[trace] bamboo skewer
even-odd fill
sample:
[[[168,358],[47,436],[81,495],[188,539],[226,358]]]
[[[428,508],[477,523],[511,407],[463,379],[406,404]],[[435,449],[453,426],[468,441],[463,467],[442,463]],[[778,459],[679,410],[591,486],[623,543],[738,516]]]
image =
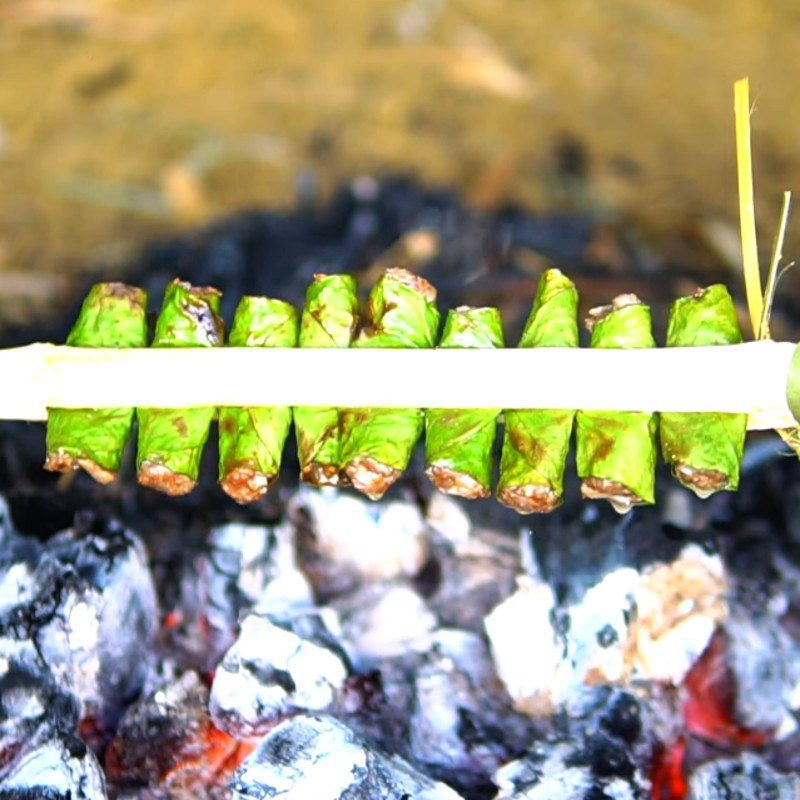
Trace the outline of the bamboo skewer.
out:
[[[97,349],[38,344],[0,351],[0,419],[46,420],[48,407],[74,408],[141,407],[176,408],[203,406],[294,406],[460,408],[538,408],[634,411],[679,411],[749,413],[749,429],[786,428],[797,424],[786,402],[787,381],[796,345],[788,342],[761,341],[729,346],[622,350],[560,348],[449,350],[265,348]]]

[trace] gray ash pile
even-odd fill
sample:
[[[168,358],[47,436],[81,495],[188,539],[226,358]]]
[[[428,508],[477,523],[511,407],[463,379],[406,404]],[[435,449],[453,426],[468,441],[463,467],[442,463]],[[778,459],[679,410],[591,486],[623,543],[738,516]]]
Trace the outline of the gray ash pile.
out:
[[[565,507],[546,517],[521,517],[491,501],[460,501],[430,492],[419,463],[377,504],[347,492],[298,487],[289,449],[283,477],[265,498],[244,509],[227,500],[210,478],[186,498],[166,498],[136,486],[130,458],[116,484],[100,487],[83,476],[55,479],[41,470],[42,431],[19,424],[2,424],[0,436],[0,800],[154,800],[162,798],[257,800],[264,798],[485,800],[668,800],[798,796],[800,764],[800,474],[775,440],[754,437],[745,455],[741,491],[703,501],[667,482],[658,505],[621,516],[594,502],[580,503],[577,482],[567,485]],[[368,281],[371,262],[412,260],[442,288],[445,303],[501,304],[513,326],[523,322],[543,253],[585,277],[590,301],[649,279],[649,298],[667,300],[676,292],[642,270],[624,275],[590,258],[597,225],[578,216],[536,218],[512,211],[489,218],[469,212],[444,193],[426,192],[409,183],[359,181],[323,212],[243,215],[196,235],[152,248],[131,278],[157,293],[178,269],[189,281],[218,284],[228,297],[267,290],[297,304],[313,272],[360,269]],[[20,332],[19,340],[61,339],[72,315],[47,330]]]

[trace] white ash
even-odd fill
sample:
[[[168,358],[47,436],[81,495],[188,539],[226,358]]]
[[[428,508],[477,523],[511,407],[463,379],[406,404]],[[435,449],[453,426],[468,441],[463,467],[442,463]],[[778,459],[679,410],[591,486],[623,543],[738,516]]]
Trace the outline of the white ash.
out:
[[[552,625],[557,599],[548,584],[525,575],[518,578],[516,592],[492,611],[485,619],[486,633],[490,642],[497,671],[516,707],[536,715],[551,713],[555,700],[553,689],[565,655],[565,646],[562,638]]]
[[[386,755],[370,747],[346,726],[328,716],[299,716],[282,723],[272,730],[236,772],[231,783],[232,800],[265,800],[279,796],[287,800],[343,800],[357,797],[361,800],[440,800],[458,800],[459,796],[454,790],[423,775],[399,757]]]
[[[437,626],[437,618],[427,605],[426,601],[408,584],[396,583],[367,583],[358,591],[337,600],[333,604],[341,614],[344,646],[357,669],[369,669],[376,660],[401,655],[411,651],[427,650],[431,641],[431,634]]]
[[[41,551],[31,577],[31,588],[13,607],[8,604],[0,617],[0,636],[32,640],[43,663],[52,674],[58,687],[77,698],[82,716],[94,717],[102,727],[114,724],[127,700],[135,696],[144,684],[153,664],[153,649],[157,616],[154,586],[142,543],[130,532],[113,527],[102,535],[69,531],[55,536]]]
[[[68,734],[30,743],[26,751],[16,761],[0,785],[0,800],[29,800],[36,797],[45,800],[107,800],[104,777],[100,767],[94,755],[79,738]]]
[[[547,754],[541,751],[536,759],[511,762],[499,770],[493,778],[499,790],[493,800],[585,800],[594,796],[608,800],[638,800],[642,795],[627,781],[617,778],[600,783],[586,768],[569,765],[570,747],[562,745],[554,745]]]
[[[565,636],[567,646],[566,657],[572,682],[579,684],[604,682],[609,683],[619,682],[625,674],[625,662],[623,647],[636,606],[636,592],[640,575],[632,568],[622,567],[607,574],[596,584],[587,590],[581,602],[570,606],[567,611],[569,623]],[[566,687],[563,691],[568,695],[572,687]]]
[[[388,501],[372,502],[327,488],[322,490],[303,486],[297,493],[290,506],[295,517],[301,509],[309,518],[313,554],[330,570],[339,571],[336,583],[343,581],[341,573],[351,573],[362,580],[384,580],[415,575],[426,561],[428,553],[427,527],[419,507],[414,503],[403,501]]]
[[[232,523],[213,529],[207,558],[202,561],[200,574],[206,594],[206,615],[210,625],[219,630],[230,630],[237,622],[243,612],[253,607],[264,595],[271,583],[277,579],[298,572],[294,550],[293,528],[288,525],[269,526]],[[304,596],[310,596],[306,589]]]
[[[626,654],[632,676],[679,684],[708,645],[717,626],[725,620],[728,614],[727,599],[729,580],[722,559],[716,554],[709,554],[696,545],[687,545],[672,562],[651,565],[643,571],[636,593],[636,617]]]
[[[737,798],[759,800],[796,800],[800,795],[800,778],[796,775],[782,775],[776,772],[758,756],[746,752],[740,758],[720,759],[704,764],[695,770],[689,779],[687,800],[730,800]]]
[[[517,590],[488,614],[484,622],[498,673],[517,707],[537,716],[549,713],[585,684],[620,683],[635,679],[661,680],[678,685],[708,644],[718,623],[725,618],[728,609],[724,598],[727,585],[721,560],[690,544],[671,563],[651,565],[640,572],[624,565],[608,572],[572,603],[558,603],[551,586],[538,574],[538,563],[529,564],[529,574],[518,577]]]
[[[210,710],[216,724],[233,735],[242,736],[265,730],[280,715],[297,710],[323,710],[331,704],[347,678],[348,666],[339,642],[341,633],[336,613],[330,608],[304,610],[285,616],[250,613],[242,622],[238,638],[217,668],[211,689]]]
[[[315,608],[313,588],[305,575],[299,568],[295,554],[294,528],[288,524],[280,524],[270,531],[273,543],[269,550],[269,568],[265,576],[265,580],[259,594],[252,596],[252,602],[248,601],[248,605],[255,614],[268,615],[276,620],[292,620],[300,613]],[[338,631],[338,621],[326,611],[326,617]]]

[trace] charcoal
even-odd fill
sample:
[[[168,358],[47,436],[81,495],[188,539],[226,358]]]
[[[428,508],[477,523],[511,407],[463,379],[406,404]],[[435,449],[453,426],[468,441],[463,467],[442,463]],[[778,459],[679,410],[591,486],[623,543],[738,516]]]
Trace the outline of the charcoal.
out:
[[[61,736],[31,742],[26,750],[17,760],[0,785],[0,800],[107,800],[104,777],[95,756],[80,739],[67,733]]]
[[[0,780],[15,766],[15,761],[28,747],[31,741],[44,737],[70,734],[74,730],[78,720],[77,703],[72,695],[62,692],[31,642],[11,639],[0,639]]]
[[[428,773],[472,792],[489,783],[490,775],[505,761],[525,748],[531,731],[526,720],[513,712],[496,675],[484,640],[473,633],[451,629],[441,629],[435,632],[431,649],[421,656],[410,677],[413,687],[413,698],[409,722],[409,741],[408,754],[412,762]]]
[[[569,704],[556,719],[556,728],[538,740],[526,755],[501,767],[493,777],[498,789],[497,800],[591,800],[603,798],[634,800],[644,796],[647,789],[647,780],[641,772],[641,765],[651,762],[654,742],[645,732],[643,704],[629,692],[603,687],[587,687],[571,695]]]
[[[233,800],[264,800],[278,796],[287,800],[313,798],[317,800],[408,800],[456,800],[460,797],[454,790],[423,775],[397,756],[388,756],[370,747],[346,726],[330,717],[316,715],[294,717],[273,729],[236,772],[231,783]]]
[[[753,754],[745,754],[739,758],[715,760],[696,769],[689,780],[688,800],[732,800],[736,797],[751,800],[795,800],[800,794],[800,778],[796,775],[782,775],[777,773],[759,757]]]
[[[273,526],[231,523],[212,530],[208,547],[191,562],[185,564],[178,595],[171,604],[169,638],[171,644],[179,650],[184,667],[211,672],[235,640],[240,618],[257,605],[276,607],[308,606],[312,603],[311,589],[305,577],[297,568],[294,550],[294,534],[291,524]]]
[[[535,729],[528,718],[513,711],[509,699],[496,675],[484,639],[474,633],[452,629],[437,629],[430,634],[427,648],[388,658],[374,659],[374,670],[350,680],[330,711],[361,737],[385,751],[398,754],[424,773],[447,783],[470,798],[487,798],[494,794],[490,777],[500,764],[526,750]]]
[[[6,539],[13,533],[13,524],[7,502],[4,497],[0,494],[0,542],[5,543]]]
[[[783,723],[792,724],[792,691],[800,680],[800,648],[793,644],[776,619],[760,610],[752,612],[737,607],[726,622],[724,628],[727,644],[727,661],[736,685],[734,714],[737,721],[746,728],[759,731],[777,730]]]
[[[252,612],[243,620],[237,641],[228,651],[216,671],[211,689],[210,708],[213,719],[220,728],[236,736],[250,735],[267,729],[281,715],[298,710],[319,711],[329,706],[343,686],[348,674],[347,658],[338,642],[340,635],[337,616],[330,608],[303,610],[287,616]]]
[[[31,602],[36,592],[34,573],[41,557],[42,547],[37,541],[29,537],[20,536],[13,532],[9,523],[5,528],[0,519],[0,617],[14,608]],[[0,516],[4,512],[0,506]]]
[[[494,779],[499,790],[494,800],[636,800],[643,795],[643,787],[638,789],[622,778],[610,778],[606,780],[592,774],[590,768],[569,764],[570,746],[563,744],[557,744],[541,750],[524,760],[511,762],[496,773]]]
[[[418,505],[405,501],[388,501],[374,502],[328,489],[320,490],[302,487],[290,503],[290,512],[299,523],[303,534],[299,539],[301,563],[313,580],[318,595],[324,598],[347,587],[353,587],[361,580],[385,580],[415,576],[427,559],[428,547],[426,525]]]
[[[254,744],[235,740],[214,726],[207,711],[208,691],[195,672],[187,672],[177,678],[168,680],[130,707],[122,719],[116,734],[106,753],[105,765],[108,781],[118,790],[146,787],[153,792],[145,797],[184,798],[209,798],[221,796],[220,784],[224,784],[234,769],[252,750]]]
[[[535,715],[549,713],[585,683],[614,683],[635,678],[664,680],[678,685],[709,642],[717,624],[728,614],[724,596],[726,580],[721,560],[690,544],[668,563],[654,563],[639,571],[627,565],[610,570],[581,593],[568,593],[573,602],[560,601],[554,589],[542,578],[536,558],[527,564],[528,574],[519,576],[516,591],[485,616],[485,625],[498,672],[517,707]],[[520,630],[528,631],[524,638],[519,635]]]
[[[0,637],[32,641],[44,665],[52,673],[58,688],[77,697],[82,717],[94,719],[102,727],[113,727],[125,702],[138,694],[152,666],[156,613],[155,591],[143,547],[135,535],[114,526],[101,533],[67,531],[53,538],[38,554],[38,560],[18,603],[6,609],[0,616]],[[36,548],[29,548],[24,554],[33,554]]]
[[[431,537],[432,557],[437,562],[440,579],[434,589],[427,596],[429,606],[436,614],[441,625],[482,633],[485,615],[515,590],[515,577],[520,571],[519,549],[514,539],[497,531],[485,528],[466,529],[457,512],[446,510],[448,504],[437,503],[433,506],[436,534]],[[441,519],[446,513],[450,521]]]

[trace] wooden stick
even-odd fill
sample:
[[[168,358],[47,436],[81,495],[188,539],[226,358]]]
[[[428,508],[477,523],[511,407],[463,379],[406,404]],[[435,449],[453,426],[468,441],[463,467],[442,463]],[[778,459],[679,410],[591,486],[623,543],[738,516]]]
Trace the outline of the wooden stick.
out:
[[[47,407],[107,407],[288,406],[498,408],[567,408],[655,411],[709,411],[749,413],[751,428],[778,428],[796,425],[786,403],[787,378],[795,344],[761,341],[731,346],[629,350],[594,350],[583,348],[549,348],[486,350],[423,350],[227,348],[103,350],[36,344],[0,352],[0,419],[45,420]]]

